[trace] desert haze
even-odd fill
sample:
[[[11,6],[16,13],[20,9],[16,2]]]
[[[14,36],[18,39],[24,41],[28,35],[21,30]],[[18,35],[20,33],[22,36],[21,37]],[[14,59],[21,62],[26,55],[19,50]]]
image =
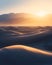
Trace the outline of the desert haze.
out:
[[[6,14],[0,15],[0,26],[52,26],[52,14],[48,14],[44,16],[40,16],[42,17],[36,15],[24,13],[8,13],[10,14]]]

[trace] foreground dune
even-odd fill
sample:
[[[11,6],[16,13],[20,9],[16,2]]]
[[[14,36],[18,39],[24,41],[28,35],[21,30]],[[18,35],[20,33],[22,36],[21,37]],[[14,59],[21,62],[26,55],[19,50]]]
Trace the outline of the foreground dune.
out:
[[[0,65],[52,65],[52,53],[45,51],[35,48],[29,47],[30,46],[18,45],[15,45],[11,46],[5,47],[1,49],[0,50]]]
[[[49,52],[45,51],[35,48],[23,45],[11,45],[13,46],[4,47],[7,49],[22,49],[35,53],[39,53],[40,54],[52,56],[52,52]]]

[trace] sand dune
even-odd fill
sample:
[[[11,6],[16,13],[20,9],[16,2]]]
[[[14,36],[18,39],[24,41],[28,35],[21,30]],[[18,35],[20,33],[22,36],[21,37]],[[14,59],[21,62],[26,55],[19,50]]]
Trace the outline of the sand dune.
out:
[[[6,27],[4,26],[2,27],[1,25],[0,30],[0,48],[12,45],[15,45],[19,43],[19,45],[27,45],[32,46],[32,44],[34,48],[35,47],[41,49],[52,51],[52,27],[19,27],[21,26],[17,27],[7,26]],[[51,47],[50,48],[50,46],[51,46]]]
[[[31,46],[18,45],[15,45],[11,46],[5,47],[1,49],[0,50],[0,65],[22,65],[20,64],[25,65],[52,65],[52,53],[50,52],[45,51],[35,48],[29,47]]]

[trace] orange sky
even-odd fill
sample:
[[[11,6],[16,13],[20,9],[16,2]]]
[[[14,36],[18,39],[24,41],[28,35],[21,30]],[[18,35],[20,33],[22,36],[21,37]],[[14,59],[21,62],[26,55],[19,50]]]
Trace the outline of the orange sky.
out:
[[[34,21],[32,21],[32,19],[30,19],[31,21],[28,22],[28,21],[19,22],[20,23],[14,24],[14,25],[21,25],[22,26],[24,25],[25,26],[26,25],[26,26],[37,26],[38,25],[38,26],[52,26],[52,16],[48,18],[46,18],[46,16],[47,14],[52,14],[52,0],[0,0],[0,14],[6,14],[6,13],[30,13],[30,14],[33,14],[34,17],[36,15],[37,16],[37,20]],[[15,23],[14,21],[13,23]],[[2,23],[1,25],[3,25]],[[9,23],[11,25],[11,24]],[[5,25],[5,24],[4,24]],[[8,24],[7,25],[8,25]],[[12,25],[13,25],[13,24]]]

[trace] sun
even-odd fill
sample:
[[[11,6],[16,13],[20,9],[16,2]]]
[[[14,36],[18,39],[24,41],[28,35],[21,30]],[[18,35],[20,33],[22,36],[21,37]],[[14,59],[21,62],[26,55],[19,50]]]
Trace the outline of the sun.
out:
[[[46,15],[46,12],[42,11],[38,12],[37,11],[36,15],[41,17]]]

